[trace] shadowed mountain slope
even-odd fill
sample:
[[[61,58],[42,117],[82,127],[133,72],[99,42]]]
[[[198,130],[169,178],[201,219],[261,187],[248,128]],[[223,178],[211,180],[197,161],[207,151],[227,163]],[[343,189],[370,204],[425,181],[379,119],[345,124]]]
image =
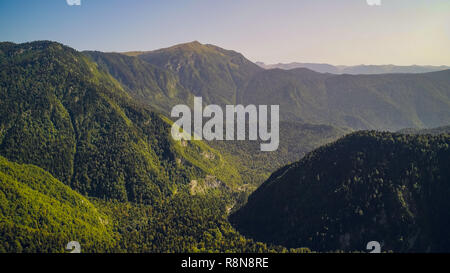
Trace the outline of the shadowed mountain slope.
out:
[[[450,172],[448,166],[450,155],[450,135],[444,134],[435,136],[427,135],[407,135],[373,132],[358,132],[349,135],[329,145],[324,146],[312,152],[296,163],[284,167],[272,174],[270,178],[250,196],[247,204],[230,218],[238,230],[255,239],[291,247],[306,246],[318,251],[344,250],[349,251],[365,251],[365,244],[370,241],[379,241],[382,245],[382,249],[403,252],[448,252],[450,244],[448,227],[450,223]]]

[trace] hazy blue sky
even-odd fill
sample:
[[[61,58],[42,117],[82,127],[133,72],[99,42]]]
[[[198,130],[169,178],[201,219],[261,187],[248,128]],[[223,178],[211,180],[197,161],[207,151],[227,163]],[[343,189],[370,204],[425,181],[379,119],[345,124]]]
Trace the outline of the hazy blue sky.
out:
[[[147,0],[82,0],[81,6],[69,6],[65,0],[0,0],[0,41],[22,42],[36,40],[55,40],[80,50],[88,49],[106,51],[150,50],[195,40],[205,43],[210,43],[240,52],[253,61],[263,61],[268,63],[297,61],[302,62],[323,62],[335,64],[392,64],[405,65],[415,64],[450,65],[450,0],[382,0],[382,6],[369,6],[365,0],[176,0],[151,1]]]

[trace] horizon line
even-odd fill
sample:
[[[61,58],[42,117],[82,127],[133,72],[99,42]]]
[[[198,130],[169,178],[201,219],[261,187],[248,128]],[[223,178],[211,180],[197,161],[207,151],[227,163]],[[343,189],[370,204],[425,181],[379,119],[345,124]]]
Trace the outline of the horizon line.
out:
[[[42,40],[31,40],[19,42],[15,41],[0,41],[0,43],[8,43],[21,44],[37,42],[42,42],[46,41],[58,43],[76,50],[79,52],[90,51],[94,51],[106,53],[126,54],[127,53],[146,53],[165,49],[172,48],[177,46],[190,44],[197,43],[204,46],[209,45],[218,47],[222,49],[227,50],[234,51],[242,55],[253,63],[257,65],[261,63],[265,65],[277,65],[296,64],[294,63],[303,64],[309,64],[330,65],[336,67],[345,67],[368,66],[385,66],[408,67],[416,66],[421,67],[445,67],[450,68],[450,64],[419,64],[415,63],[409,64],[378,63],[380,64],[372,63],[346,64],[335,64],[321,61],[317,62],[312,61],[299,61],[295,60],[286,62],[278,61],[280,62],[267,62],[259,60],[253,60],[240,51],[233,49],[228,49],[212,43],[203,43],[196,40],[192,40],[189,42],[183,42],[163,47],[153,48],[155,49],[135,50],[115,50],[111,51],[95,49],[80,49],[62,42],[54,40],[48,40],[44,39]]]

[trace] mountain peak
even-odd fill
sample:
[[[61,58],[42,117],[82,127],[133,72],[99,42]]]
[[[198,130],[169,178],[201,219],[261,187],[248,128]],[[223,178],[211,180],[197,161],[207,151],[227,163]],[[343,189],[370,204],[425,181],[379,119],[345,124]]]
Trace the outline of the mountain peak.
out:
[[[199,48],[204,46],[203,44],[195,40],[195,41],[178,44],[167,48],[162,48],[165,49],[192,49]],[[163,50],[161,49],[160,49],[158,50]]]
[[[164,48],[160,48],[155,50],[141,51],[136,51],[122,52],[122,54],[129,56],[137,56],[145,54],[147,54],[155,52],[160,52],[170,50],[168,51],[177,50],[186,51],[197,50],[205,46],[196,40],[195,41],[183,43]]]
[[[181,44],[180,45],[196,46],[202,46],[203,44],[196,40],[194,40],[194,41]]]

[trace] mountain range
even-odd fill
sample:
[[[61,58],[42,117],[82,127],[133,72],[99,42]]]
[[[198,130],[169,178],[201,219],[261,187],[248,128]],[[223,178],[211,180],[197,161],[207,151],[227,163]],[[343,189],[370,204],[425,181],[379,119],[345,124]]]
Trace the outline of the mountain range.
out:
[[[423,128],[437,127],[448,125],[450,114],[450,70],[421,74],[346,75],[321,74],[304,68],[289,70],[282,70],[278,69],[266,70],[256,75],[250,80],[241,96],[240,101],[246,104],[280,104],[280,118],[284,120],[297,121],[319,124],[327,124],[355,129],[397,130],[410,127]]]
[[[185,101],[188,105],[192,105],[192,96],[202,96],[206,104],[216,104],[220,105],[233,104],[280,105],[280,120],[312,124],[322,124],[353,129],[399,130],[405,128],[426,128],[444,126],[450,124],[450,70],[419,74],[344,75],[336,75],[319,73],[303,68],[287,70],[275,69],[265,70],[252,63],[239,53],[214,46],[192,42],[156,51],[125,53],[130,59],[126,62],[145,67],[149,64],[173,75],[167,83],[157,85],[163,88],[156,88],[142,77],[134,77],[132,71],[140,71],[138,67],[120,66],[122,70],[129,69],[118,74],[119,69],[114,67],[114,61],[104,61],[104,59],[125,58],[119,54],[99,53],[92,59],[107,71],[111,71],[126,87],[135,82],[134,86],[129,87],[132,95],[153,105],[167,115],[172,106],[181,101]],[[183,87],[171,89],[168,86],[179,86]],[[102,60],[98,55],[104,56]],[[88,51],[86,54],[92,56]]]
[[[56,42],[38,41],[22,44],[0,43],[0,190],[2,252],[63,252],[66,241],[79,238],[86,252],[260,252],[279,251],[304,252],[309,245],[300,245],[303,241],[286,241],[277,237],[266,237],[264,228],[255,232],[237,216],[232,216],[233,222],[247,237],[242,236],[227,220],[229,214],[242,215],[251,209],[258,196],[281,170],[308,160],[324,169],[323,177],[334,177],[335,169],[312,156],[326,148],[320,148],[358,129],[398,130],[409,128],[406,134],[415,134],[417,129],[450,125],[450,70],[420,74],[338,75],[320,73],[304,68],[288,70],[261,68],[237,52],[195,42],[147,52],[109,53],[94,51],[80,52]],[[276,151],[267,153],[259,151],[259,141],[174,141],[170,135],[172,121],[169,116],[172,107],[178,104],[192,105],[194,96],[201,96],[205,104],[251,104],[280,105],[280,148]],[[408,147],[439,153],[448,140],[424,133],[432,148],[420,141],[407,139]],[[350,250],[356,248],[356,244],[319,243],[315,239],[307,242],[317,250]],[[384,141],[386,149],[379,153],[380,159],[389,166],[398,160],[390,155],[398,149],[396,142]],[[411,161],[424,170],[428,170],[434,161],[426,161],[422,154],[412,154]],[[388,246],[394,250],[409,249],[399,242]],[[348,137],[348,148],[353,143],[360,148],[358,137]],[[434,240],[431,250],[444,250],[446,242],[439,245]],[[433,169],[433,175],[445,177],[444,169]],[[283,197],[282,193],[270,191],[274,200]],[[386,170],[384,180],[398,178]],[[338,157],[336,162],[346,163],[349,157]],[[360,197],[350,190],[348,200]],[[426,246],[421,243],[410,249],[421,250]],[[427,199],[421,195],[416,204],[423,204]],[[271,213],[283,215],[275,205]],[[431,211],[423,210],[419,214],[425,218]],[[287,232],[282,218],[277,223]],[[46,247],[41,249],[38,242],[46,242]],[[440,134],[446,129],[436,129],[435,134]],[[283,201],[297,200],[294,195]],[[256,190],[247,204],[247,196]],[[326,184],[322,191],[332,187]]]
[[[343,74],[361,75],[362,74],[398,74],[421,73],[425,73],[441,71],[450,69],[450,66],[424,66],[414,65],[408,66],[386,65],[367,65],[345,66],[341,65],[337,66],[328,64],[314,63],[301,63],[295,62],[289,63],[267,64],[260,62],[256,62],[256,64],[265,69],[280,69],[289,70],[299,68],[306,68],[320,73]]]
[[[207,175],[218,176],[232,188],[242,181],[234,167],[226,168],[228,163],[215,151],[204,143],[191,142],[186,145],[173,141],[169,134],[171,121],[134,100],[112,76],[98,70],[96,65],[85,55],[67,47],[51,42],[38,42],[18,45],[1,44],[0,49],[2,53],[1,63],[0,128],[0,153],[9,159],[22,163],[33,164],[47,170],[63,182],[81,193],[89,196],[127,201],[151,202],[155,199],[172,194],[180,184],[187,184],[193,179],[199,179]],[[219,173],[217,166],[223,167]]]

